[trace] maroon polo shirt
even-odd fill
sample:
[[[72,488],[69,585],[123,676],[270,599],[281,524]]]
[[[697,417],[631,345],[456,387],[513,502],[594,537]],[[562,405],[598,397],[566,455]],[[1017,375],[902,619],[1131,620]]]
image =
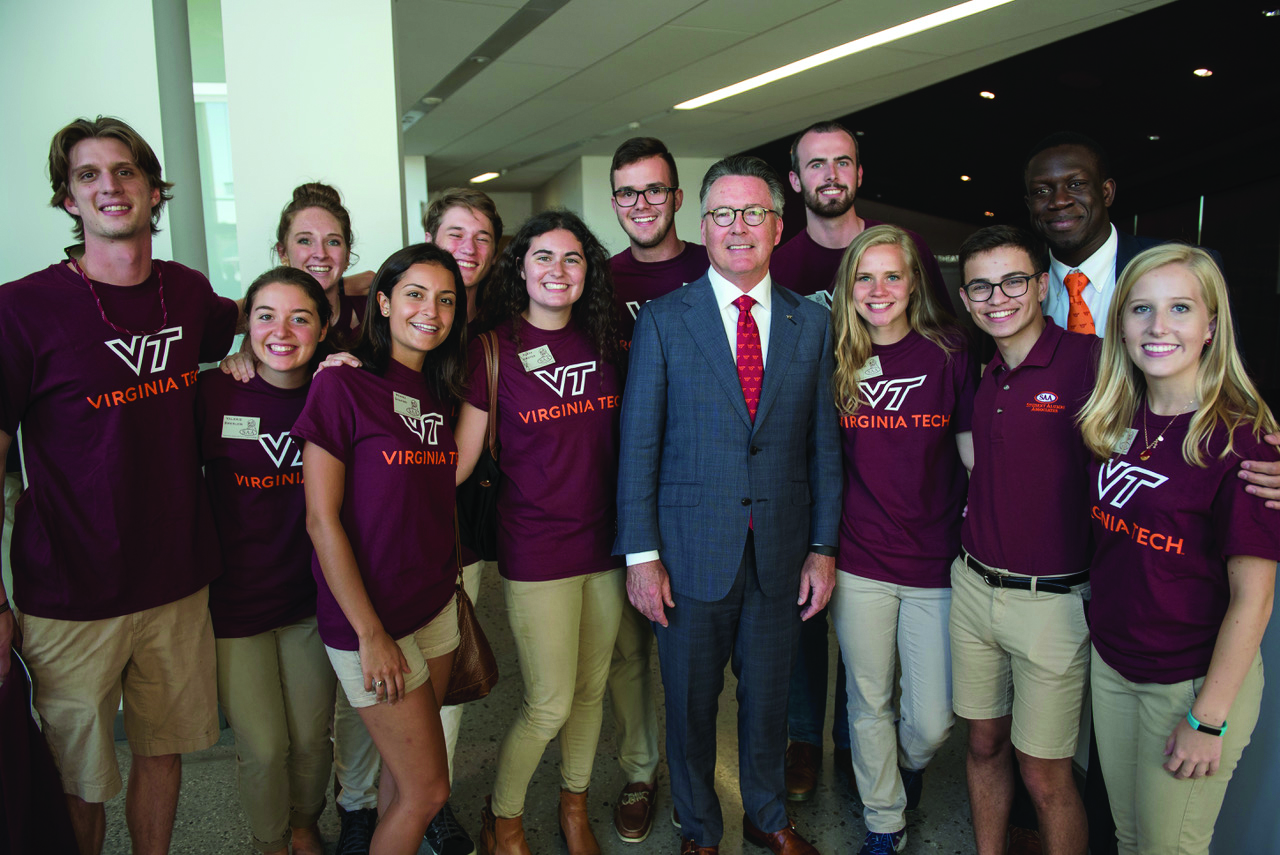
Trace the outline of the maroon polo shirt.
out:
[[[1091,549],[1088,513],[1090,455],[1075,424],[1077,414],[1093,388],[1101,340],[1094,336],[1067,332],[1046,317],[1046,327],[1022,364],[1011,371],[997,351],[980,381],[974,403],[973,430],[975,461],[970,481],[968,507],[961,538],[965,550],[987,565],[1026,575],[1060,575],[1081,572],[1090,565]]]
[[[1217,426],[1205,451],[1203,468],[1186,464],[1180,451],[1191,417],[1179,416],[1164,432],[1164,437],[1145,462],[1138,458],[1145,446],[1142,436],[1143,413],[1141,408],[1131,424],[1138,433],[1129,450],[1092,463],[1090,516],[1097,547],[1091,572],[1093,598],[1090,613],[1093,644],[1104,661],[1131,682],[1170,684],[1205,676],[1230,599],[1226,560],[1232,554],[1280,560],[1280,524],[1261,498],[1248,494],[1236,474],[1242,459],[1275,460],[1277,450],[1255,437],[1246,425],[1234,430],[1233,452],[1222,458],[1227,431]],[[1148,416],[1148,424],[1164,426],[1169,418]]]
[[[610,266],[614,284],[615,300],[619,315],[619,332],[624,348],[628,349],[633,334],[635,319],[641,306],[648,302],[695,281],[705,274],[710,266],[705,246],[687,242],[681,253],[674,258],[658,262],[642,262],[635,259],[629,247],[610,259]]]
[[[847,248],[831,249],[817,244],[805,229],[774,251],[769,269],[774,282],[830,308],[838,269]],[[936,296],[947,311],[954,314],[952,301],[936,258],[922,237],[913,231],[906,230],[920,252],[925,273]],[[866,229],[884,222],[864,217]]]

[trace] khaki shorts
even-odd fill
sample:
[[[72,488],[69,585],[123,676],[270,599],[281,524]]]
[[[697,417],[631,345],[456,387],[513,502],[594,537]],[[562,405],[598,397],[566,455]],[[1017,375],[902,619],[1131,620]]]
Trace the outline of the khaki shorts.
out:
[[[1074,756],[1087,683],[1089,659],[1089,633],[1083,608],[1090,591],[1088,582],[1075,587],[1070,593],[1033,592],[991,587],[958,557],[950,568],[953,593],[950,621],[954,712],[971,721],[993,719],[1012,714],[1012,743],[1021,752],[1040,759],[1060,759]]]
[[[178,601],[129,615],[93,621],[66,621],[19,614],[22,651],[32,671],[36,708],[44,724],[44,733],[61,771],[64,791],[91,803],[106,802],[122,788],[114,744],[114,721],[123,696],[124,728],[134,755],[159,756],[203,750],[218,741],[215,644],[208,608],[207,587]]]
[[[405,695],[429,681],[428,661],[446,654],[456,649],[460,641],[455,594],[435,618],[413,633],[396,640],[410,668],[410,673],[405,676]],[[367,690],[358,651],[336,649],[326,645],[325,649],[339,681],[352,708],[357,709],[373,706],[379,702],[376,692]]]

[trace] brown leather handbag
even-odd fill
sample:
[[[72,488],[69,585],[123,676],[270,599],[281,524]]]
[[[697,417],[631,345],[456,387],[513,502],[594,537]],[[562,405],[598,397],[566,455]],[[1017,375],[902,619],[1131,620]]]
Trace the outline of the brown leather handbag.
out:
[[[455,544],[458,566],[456,597],[460,641],[455,653],[447,691],[442,705],[456,705],[484,698],[489,694],[499,677],[496,659],[475,612],[474,606],[463,585],[461,551],[461,542],[455,513]]]

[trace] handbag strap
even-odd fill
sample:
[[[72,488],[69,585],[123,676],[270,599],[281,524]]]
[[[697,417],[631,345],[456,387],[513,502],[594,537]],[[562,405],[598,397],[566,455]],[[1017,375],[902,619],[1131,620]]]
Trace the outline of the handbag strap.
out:
[[[463,589],[463,570],[462,549],[460,537],[460,524],[457,506],[455,501],[455,550],[456,562],[458,567],[457,590]]]
[[[487,442],[491,456],[497,461],[499,446],[497,436],[497,409],[499,366],[499,357],[498,340],[495,331],[490,331],[481,335],[481,340],[485,355],[489,395]]]

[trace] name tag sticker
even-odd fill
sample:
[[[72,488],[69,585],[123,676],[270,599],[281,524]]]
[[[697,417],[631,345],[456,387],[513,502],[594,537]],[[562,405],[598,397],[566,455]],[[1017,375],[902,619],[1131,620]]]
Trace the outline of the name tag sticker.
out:
[[[256,417],[225,415],[223,418],[221,438],[257,440],[259,436],[260,419]]]
[[[1123,455],[1128,453],[1138,433],[1137,429],[1131,428],[1126,430],[1116,443],[1114,449],[1114,453]]]
[[[419,399],[397,392],[393,392],[394,408],[395,414],[406,416],[412,419],[418,419],[421,415],[421,404]]]
[[[524,370],[528,372],[554,364],[555,360],[548,346],[544,345],[537,348],[525,351],[518,354],[523,366]]]
[[[879,356],[873,356],[866,361],[858,373],[858,379],[863,380],[881,376],[883,372]]]

